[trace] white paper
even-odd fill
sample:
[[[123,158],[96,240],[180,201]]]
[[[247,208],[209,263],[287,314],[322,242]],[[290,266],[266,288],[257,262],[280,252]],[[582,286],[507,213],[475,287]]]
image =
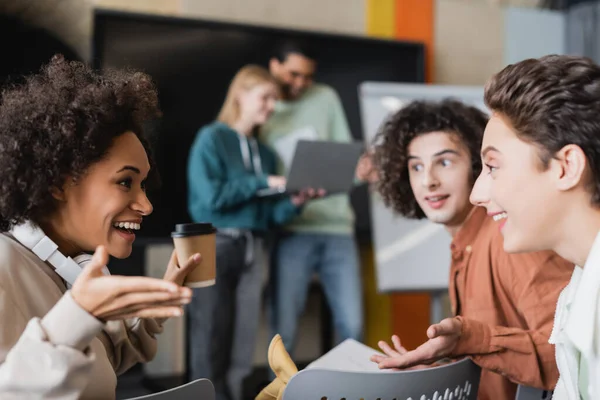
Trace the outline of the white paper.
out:
[[[347,339],[324,355],[307,366],[307,369],[315,368],[331,370],[358,372],[389,372],[394,370],[380,370],[375,362],[370,361],[370,357],[376,354],[380,355],[384,354],[361,343],[352,339]]]
[[[277,154],[284,166],[286,171],[290,170],[297,143],[300,140],[309,140],[313,141],[318,139],[317,132],[313,126],[306,126],[296,130],[276,140],[274,144],[274,148]]]

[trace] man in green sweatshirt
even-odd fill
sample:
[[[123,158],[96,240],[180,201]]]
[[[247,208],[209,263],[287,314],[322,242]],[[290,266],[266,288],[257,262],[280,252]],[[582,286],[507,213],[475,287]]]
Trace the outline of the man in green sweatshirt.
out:
[[[285,226],[275,249],[273,259],[272,293],[270,306],[272,334],[279,333],[287,350],[292,353],[295,342],[298,318],[303,311],[310,282],[314,274],[318,274],[332,312],[334,325],[342,341],[348,338],[361,340],[363,328],[363,315],[362,294],[357,249],[354,238],[354,217],[347,194],[329,196],[312,202],[304,207],[302,213]],[[276,105],[275,112],[261,130],[260,139],[278,153],[282,175],[286,174],[291,165],[291,156],[298,140],[314,140],[350,142],[351,136],[342,105],[337,94],[332,88],[322,84],[313,84],[313,77],[316,67],[315,57],[303,43],[289,41],[281,44],[270,61],[269,67],[271,74],[279,81],[282,91],[282,100]]]

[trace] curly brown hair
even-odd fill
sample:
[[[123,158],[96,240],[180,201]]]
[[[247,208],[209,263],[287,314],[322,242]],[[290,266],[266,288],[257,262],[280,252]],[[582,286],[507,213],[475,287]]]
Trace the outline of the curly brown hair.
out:
[[[424,134],[439,131],[453,133],[468,148],[471,158],[471,176],[473,183],[481,170],[481,160],[479,154],[485,127],[488,121],[488,116],[477,108],[452,99],[446,99],[440,102],[415,101],[398,111],[386,120],[374,140],[375,144],[373,158],[379,177],[377,188],[386,206],[391,208],[396,212],[408,218],[421,219],[426,217],[415,198],[409,181],[408,158],[408,148],[413,139]]]
[[[158,97],[154,84],[148,75],[137,71],[113,70],[101,74],[80,62],[68,61],[58,54],[39,73],[26,77],[24,84],[10,87],[2,91],[0,109],[0,231],[7,231],[14,225],[29,220],[38,224],[54,212],[56,205],[50,189],[64,186],[66,179],[79,179],[91,165],[101,160],[110,148],[114,139],[128,131],[135,133],[143,144],[151,160],[148,142],[144,137],[142,127],[145,122],[159,116]]]

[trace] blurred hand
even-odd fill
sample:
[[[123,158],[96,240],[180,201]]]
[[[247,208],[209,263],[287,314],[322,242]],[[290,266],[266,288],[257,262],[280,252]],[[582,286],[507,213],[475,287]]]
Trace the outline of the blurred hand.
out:
[[[401,344],[400,338],[396,335],[393,335],[391,339],[392,339],[393,348],[389,346],[387,342],[383,341],[378,341],[378,345],[383,352],[387,355],[391,357],[395,357],[406,354],[408,352]]]
[[[272,176],[268,176],[267,181],[269,187],[271,188],[275,188],[285,186],[287,182],[286,178],[282,176],[278,176],[270,175]]]
[[[291,200],[294,205],[299,206],[303,205],[303,204],[312,199],[320,198],[326,195],[326,191],[323,189],[315,189],[310,188],[299,191],[299,193],[291,196]]]
[[[389,358],[393,358],[400,357],[408,352],[401,344],[400,339],[397,335],[393,335],[391,339],[394,347],[389,346],[387,342],[383,341],[379,341],[378,345],[383,352],[384,352],[385,356],[380,355],[378,354],[374,355],[369,359],[372,361],[379,364],[381,362]],[[409,369],[422,369],[428,367],[420,365]],[[398,368],[388,368],[394,370],[401,370]]]
[[[71,294],[74,300],[85,310],[102,321],[124,319],[133,317],[156,318],[178,316],[182,315],[183,311],[181,306],[190,302],[192,294],[191,290],[165,280],[146,277],[132,277],[104,275],[102,270],[108,261],[108,254],[103,246],[98,246],[90,263],[84,268],[71,289]]]
[[[372,153],[364,153],[360,158],[357,165],[355,172],[355,177],[361,181],[371,183],[376,183],[379,179],[378,174],[373,162],[372,157]]]
[[[163,279],[177,284],[179,286],[183,285],[184,281],[188,274],[192,271],[200,264],[202,259],[199,253],[193,255],[180,267],[176,252],[177,251],[173,250]]]
[[[380,347],[387,356],[373,355],[370,360],[378,363],[380,369],[404,369],[413,367],[420,368],[426,368],[425,364],[430,364],[442,359],[450,355],[458,343],[462,332],[462,324],[460,320],[456,318],[447,318],[437,324],[432,325],[428,328],[427,333],[429,340],[413,351],[406,351],[400,344],[399,337],[395,342],[393,336],[394,349],[390,349],[386,342],[380,342]]]

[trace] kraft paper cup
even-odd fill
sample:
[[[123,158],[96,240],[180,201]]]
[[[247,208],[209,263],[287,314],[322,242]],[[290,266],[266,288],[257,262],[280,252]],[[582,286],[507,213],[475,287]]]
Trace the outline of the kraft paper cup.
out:
[[[175,231],[171,233],[178,259],[180,264],[184,263],[194,254],[199,253],[202,257],[200,264],[187,275],[184,285],[191,288],[200,288],[210,286],[216,284],[216,229],[211,223],[191,223],[189,224],[176,224]]]

